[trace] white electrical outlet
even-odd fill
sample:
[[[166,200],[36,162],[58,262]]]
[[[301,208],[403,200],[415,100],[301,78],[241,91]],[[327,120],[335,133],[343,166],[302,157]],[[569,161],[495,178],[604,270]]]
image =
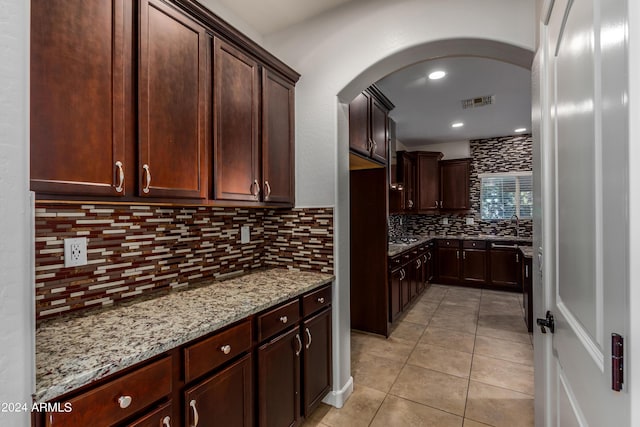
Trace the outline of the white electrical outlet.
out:
[[[82,237],[78,238],[72,238],[64,239],[64,263],[65,267],[69,267],[82,266],[87,264],[87,241],[86,237]]]
[[[443,217],[445,218],[442,218],[442,224],[444,225],[448,225],[449,223],[449,221],[447,217]]]
[[[466,225],[474,225],[474,218],[472,217],[467,217],[466,220]]]
[[[242,244],[249,243],[250,241],[250,230],[249,226],[242,226],[241,229],[241,242]]]

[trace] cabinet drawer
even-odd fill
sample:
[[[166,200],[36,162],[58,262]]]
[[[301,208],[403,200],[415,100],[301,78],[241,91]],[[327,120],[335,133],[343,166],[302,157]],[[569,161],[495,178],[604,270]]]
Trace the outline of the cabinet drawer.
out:
[[[172,386],[171,382],[172,362],[171,358],[167,357],[143,367],[122,377],[113,380],[108,383],[68,400],[72,405],[73,411],[67,413],[63,412],[48,413],[46,417],[46,426],[109,426],[121,421],[166,396],[170,394]]]
[[[456,239],[442,239],[438,240],[438,246],[441,247],[458,247],[459,245],[459,241]]]
[[[251,348],[252,343],[251,322],[247,320],[242,323],[188,347],[184,349],[185,361],[185,380],[188,382],[212,370]]]
[[[258,340],[262,341],[272,336],[296,323],[299,319],[299,315],[300,311],[299,306],[299,302],[297,299],[288,303],[287,303],[258,316]]]
[[[474,249],[485,249],[486,247],[486,242],[483,240],[464,240],[463,243],[463,248]]]
[[[128,427],[160,427],[173,426],[178,424],[177,420],[173,420],[171,417],[172,414],[171,409],[171,403],[167,403],[131,423],[127,424]]]
[[[303,306],[303,317],[306,317],[311,314],[321,309],[330,305],[332,298],[332,291],[331,286],[326,286],[324,287],[304,296],[302,300]]]
[[[395,256],[397,257],[390,258],[389,261],[389,266],[390,270],[393,270],[401,266],[402,264],[402,256]]]

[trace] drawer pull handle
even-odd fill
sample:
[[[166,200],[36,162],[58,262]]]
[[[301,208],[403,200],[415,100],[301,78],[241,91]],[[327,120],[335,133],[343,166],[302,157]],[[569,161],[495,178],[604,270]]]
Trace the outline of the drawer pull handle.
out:
[[[298,348],[296,352],[295,353],[296,356],[299,356],[302,350],[302,342],[299,334],[296,334],[295,338],[296,338],[298,344]]]
[[[323,304],[324,304],[325,300],[323,297],[320,297],[317,299],[318,303]]]
[[[145,164],[144,163],[143,168],[145,175],[145,184],[142,191],[146,194],[150,192],[151,175],[149,165]]]
[[[118,183],[117,183],[115,188],[116,192],[120,193],[123,192],[124,188],[124,183],[125,177],[123,169],[123,165],[121,161],[117,161],[115,164],[118,174]]]
[[[170,422],[170,418],[169,416],[165,416],[162,421],[162,426],[165,427],[171,427]]]
[[[192,408],[194,417],[194,422],[191,427],[197,427],[197,426],[199,422],[199,415],[196,406],[196,400],[194,399],[190,401],[189,406]]]
[[[265,186],[265,199],[269,199],[271,192],[271,188],[269,183],[266,179],[264,184]]]
[[[120,396],[118,399],[118,403],[120,407],[120,408],[125,409],[129,407],[132,402],[132,397],[130,396]]]
[[[227,344],[228,345],[224,345],[219,349],[226,355],[228,355],[231,351],[231,346]]]
[[[286,324],[288,321],[288,317],[286,316],[281,316],[279,320],[284,324]]]
[[[310,348],[312,341],[312,337],[309,328],[305,328],[305,332],[306,332],[308,338],[308,342],[305,347],[308,349]]]

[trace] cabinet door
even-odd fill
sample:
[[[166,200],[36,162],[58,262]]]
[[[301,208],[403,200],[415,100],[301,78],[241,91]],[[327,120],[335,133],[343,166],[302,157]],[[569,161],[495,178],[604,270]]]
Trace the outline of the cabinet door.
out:
[[[303,397],[304,413],[305,417],[309,417],[313,411],[320,403],[330,389],[332,382],[332,350],[331,325],[332,321],[331,314],[331,309],[326,309],[303,323],[304,352],[303,355],[303,375],[304,393]]]
[[[411,287],[412,283],[411,272],[411,264],[409,263],[403,267],[404,275],[400,282],[401,292],[401,306],[403,310],[408,306],[411,300]]]
[[[371,100],[369,95],[365,93],[361,93],[349,104],[349,148],[354,151],[365,156],[370,156],[371,139],[369,123],[370,105]]]
[[[462,249],[462,279],[464,283],[471,284],[484,285],[486,282],[486,263],[487,265],[486,252],[484,249],[480,250],[472,249]]]
[[[413,301],[419,292],[420,284],[422,280],[422,264],[421,257],[416,257],[408,266],[411,272],[410,279],[411,279],[410,290],[410,301]]]
[[[529,332],[533,332],[533,312],[532,301],[533,297],[532,292],[532,258],[524,258],[522,264],[522,273],[523,295],[523,303],[525,315],[525,322],[527,326]]]
[[[371,155],[372,159],[386,164],[388,155],[388,114],[386,109],[373,98],[371,99],[371,141],[372,145],[371,150]]]
[[[426,283],[432,283],[434,279],[435,272],[434,261],[434,254],[435,252],[433,248],[429,248],[427,251],[426,256],[427,259],[426,264]]]
[[[258,389],[259,427],[284,427],[297,425],[300,418],[300,356],[303,346],[298,327],[261,346],[258,351]]]
[[[263,200],[267,202],[293,205],[294,197],[294,86],[265,68],[263,74],[263,83],[262,150]]]
[[[404,211],[411,212],[415,211],[416,207],[415,181],[416,177],[415,158],[410,154],[406,152],[402,154],[400,161],[402,162],[402,171],[404,191],[404,200],[403,207]]]
[[[167,403],[132,422],[127,423],[127,427],[168,427],[179,424],[172,419],[172,410],[171,403]]]
[[[394,271],[390,275],[390,318],[393,323],[402,312],[402,282],[406,274],[403,269],[399,269]]]
[[[418,153],[416,159],[416,203],[418,211],[426,212],[438,210],[439,194],[440,174],[438,161],[442,153]]]
[[[139,95],[139,195],[145,197],[206,198],[206,132],[205,132],[207,53],[208,40],[204,28],[159,0],[142,0],[140,8]]]
[[[440,188],[441,208],[447,210],[465,210],[470,209],[469,187],[470,183],[470,164],[469,160],[454,160],[450,161],[440,161]]]
[[[190,388],[185,391],[185,425],[203,427],[223,426],[236,427],[249,427],[253,425],[252,376],[252,359],[250,353],[237,362],[218,373]]]
[[[214,125],[215,199],[259,201],[262,184],[259,181],[259,125],[260,75],[258,63],[252,58],[222,40],[214,38]]]
[[[521,290],[519,281],[520,267],[520,261],[518,251],[509,249],[491,249],[490,254],[490,270],[491,286],[507,288],[517,290]]]
[[[42,193],[111,196],[125,195],[119,168],[133,167],[132,158],[125,158],[125,145],[133,142],[131,83],[132,51],[131,43],[132,19],[132,3],[124,0],[85,1],[81,0],[31,0],[31,58],[30,121],[31,144],[30,167],[31,189]]]
[[[439,281],[443,283],[448,283],[455,284],[459,283],[459,268],[460,248],[448,248],[442,247],[438,249],[438,273]]]

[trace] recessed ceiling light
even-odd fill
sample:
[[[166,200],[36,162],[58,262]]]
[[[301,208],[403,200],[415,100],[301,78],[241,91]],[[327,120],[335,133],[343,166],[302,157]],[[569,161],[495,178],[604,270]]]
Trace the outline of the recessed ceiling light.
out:
[[[446,76],[446,72],[440,70],[432,72],[428,75],[429,79],[434,80],[440,79]]]
[[[451,126],[453,128],[458,128],[464,126],[464,123],[460,122],[454,122],[456,123],[452,123]]]
[[[513,131],[517,133],[524,132],[528,129],[524,128],[518,128]]]

